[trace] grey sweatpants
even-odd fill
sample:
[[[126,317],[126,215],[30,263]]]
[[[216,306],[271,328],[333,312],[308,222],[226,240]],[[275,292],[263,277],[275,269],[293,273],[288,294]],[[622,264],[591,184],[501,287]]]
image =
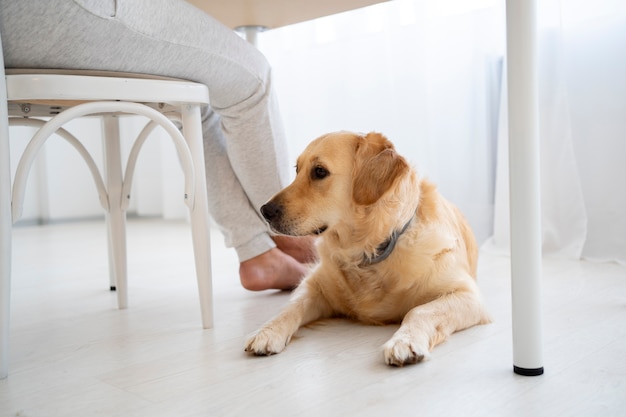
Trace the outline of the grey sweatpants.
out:
[[[261,53],[226,27],[184,1],[166,0],[0,0],[0,31],[6,67],[18,68],[95,69],[144,73],[181,78],[199,82],[208,86],[211,106],[203,116],[203,127],[209,206],[212,216],[224,234],[227,246],[235,248],[241,262],[275,247],[264,221],[259,216],[259,207],[272,195],[285,186],[288,180],[288,159],[283,129],[272,87],[270,66]]]

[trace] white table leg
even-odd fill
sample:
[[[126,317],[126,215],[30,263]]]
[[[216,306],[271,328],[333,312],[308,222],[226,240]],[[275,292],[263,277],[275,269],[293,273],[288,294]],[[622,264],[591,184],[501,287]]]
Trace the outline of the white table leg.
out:
[[[506,0],[509,133],[511,247],[513,355],[514,372],[521,375],[532,376],[543,374],[541,302],[541,219],[540,196],[540,171],[538,121],[536,27],[536,0]]]
[[[258,47],[258,34],[268,29],[267,27],[258,25],[248,25],[244,26],[239,26],[234,29],[237,32],[243,35],[243,38],[256,47]]]

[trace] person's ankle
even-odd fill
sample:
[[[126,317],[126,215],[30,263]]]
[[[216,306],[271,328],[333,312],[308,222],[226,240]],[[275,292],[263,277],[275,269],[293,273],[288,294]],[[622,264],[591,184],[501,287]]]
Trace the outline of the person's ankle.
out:
[[[246,261],[240,264],[239,274],[240,276],[240,281],[242,285],[246,290],[255,291],[261,291],[269,288],[269,286],[263,269],[258,267],[253,263]]]

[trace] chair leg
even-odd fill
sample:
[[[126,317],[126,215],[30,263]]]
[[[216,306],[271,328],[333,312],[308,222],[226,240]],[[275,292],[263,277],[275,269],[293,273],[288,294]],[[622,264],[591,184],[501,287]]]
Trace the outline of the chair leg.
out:
[[[4,116],[1,115],[0,125],[3,129],[0,133],[0,156],[3,160],[0,164],[0,379],[6,378],[8,374],[9,346],[10,311],[10,294],[12,229],[11,200],[11,179],[9,153],[8,131],[6,123],[6,97],[0,104],[5,106]]]
[[[182,115],[183,132],[191,153],[194,169],[195,182],[194,189],[195,196],[193,205],[190,209],[191,226],[198,286],[201,308],[203,328],[213,328],[213,308],[210,239],[210,225],[208,207],[204,161],[204,151],[202,138],[200,105],[183,105]]]
[[[0,163],[0,274],[0,379],[6,378],[8,374],[9,346],[10,312],[10,290],[11,268],[11,244],[12,230],[10,196],[10,169],[8,163]],[[8,147],[2,143],[0,153],[3,157],[6,149],[8,155]],[[0,142],[4,142],[6,138],[1,138]]]
[[[6,378],[8,374],[9,350],[10,306],[11,253],[12,237],[11,183],[10,156],[7,99],[2,46],[0,42],[0,160],[0,278],[0,379]]]
[[[115,287],[118,299],[118,308],[123,309],[128,307],[127,275],[126,222],[126,214],[122,207],[122,188],[123,182],[118,118],[113,115],[105,115],[103,121],[104,163],[109,202],[109,210],[106,216],[108,235],[110,278],[111,288]]]

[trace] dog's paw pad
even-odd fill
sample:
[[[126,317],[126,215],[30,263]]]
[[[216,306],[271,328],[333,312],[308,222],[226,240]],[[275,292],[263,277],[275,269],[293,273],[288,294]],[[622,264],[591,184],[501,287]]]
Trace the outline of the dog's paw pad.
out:
[[[383,347],[383,353],[386,365],[401,367],[405,365],[414,364],[429,359],[429,353],[427,349],[421,347],[415,343],[411,343],[410,341],[401,339],[390,339]]]
[[[253,354],[257,356],[268,356],[282,352],[288,342],[286,338],[271,329],[263,328],[249,338],[245,345],[245,351]]]

